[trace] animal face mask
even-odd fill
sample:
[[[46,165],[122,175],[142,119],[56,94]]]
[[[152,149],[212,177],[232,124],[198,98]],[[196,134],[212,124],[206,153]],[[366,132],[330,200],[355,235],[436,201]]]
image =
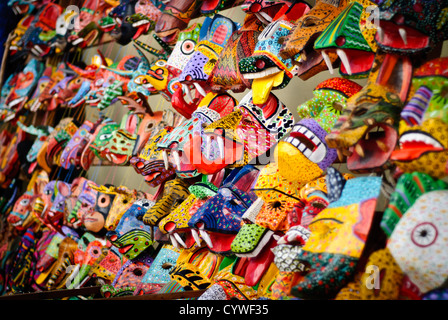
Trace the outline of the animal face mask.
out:
[[[299,260],[309,266],[309,270],[292,290],[293,295],[305,298],[329,297],[336,294],[349,280],[354,273],[365,244],[371,226],[377,199],[380,193],[381,179],[376,177],[361,177],[348,180],[345,184],[339,199],[330,203],[328,207],[317,215],[308,226],[311,235],[299,254]],[[318,265],[325,266],[322,268]]]
[[[402,171],[407,172],[418,171],[440,179],[446,176],[445,166],[448,160],[446,139],[448,132],[448,114],[443,109],[445,98],[441,95],[446,85],[446,73],[444,67],[448,61],[448,59],[441,58],[428,62],[416,70],[413,82],[416,89],[415,95],[410,99],[408,103],[403,109],[398,131],[400,136],[398,140],[398,149],[393,151],[391,155],[391,159]]]
[[[325,62],[330,73],[334,73],[333,65],[335,55],[340,58],[341,63],[339,71],[341,75],[345,77],[356,78],[367,77],[371,69],[377,49],[377,44],[375,40],[376,29],[371,20],[371,14],[370,10],[374,3],[368,0],[350,2],[342,12],[328,26],[316,40],[314,44],[314,50],[320,52]]]
[[[153,243],[150,228],[141,221],[142,216],[154,205],[154,202],[146,199],[137,199],[131,206],[122,216],[114,231],[109,231],[106,236],[111,241],[114,246],[118,247],[119,252],[124,255],[129,259],[134,259]]]

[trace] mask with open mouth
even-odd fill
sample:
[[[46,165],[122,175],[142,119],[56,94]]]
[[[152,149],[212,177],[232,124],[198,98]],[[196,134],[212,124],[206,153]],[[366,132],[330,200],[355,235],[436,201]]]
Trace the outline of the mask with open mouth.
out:
[[[182,89],[185,91],[189,90],[189,85],[194,85],[201,96],[205,96],[206,92],[210,91],[206,83],[214,67],[218,61],[221,53],[230,37],[239,27],[239,25],[231,20],[232,19],[217,14],[212,18],[206,17],[201,28],[201,34],[205,34],[199,40],[194,49],[194,52],[182,71],[178,80],[182,85]]]
[[[148,0],[138,0],[135,4],[135,8],[134,6],[135,13],[131,15],[127,15],[125,18],[125,21],[131,24],[137,30],[133,37],[134,40],[141,36],[141,35],[145,35],[154,30],[156,22],[159,20],[162,14],[162,11],[154,5],[152,1]]]
[[[174,45],[178,39],[180,32],[186,29],[191,20],[199,16],[200,12],[201,1],[197,0],[190,0],[186,1],[176,0],[170,0],[163,10],[160,18],[157,22],[154,31],[163,41],[170,45]]]
[[[188,119],[190,117],[182,111],[185,106],[192,103],[196,104],[200,96],[197,92],[193,98],[189,90],[184,93],[178,79],[189,60],[193,55],[196,44],[199,40],[202,26],[200,23],[194,23],[193,25],[179,33],[179,37],[175,44],[174,48],[172,49],[155,35],[154,37],[165,50],[167,55],[154,62],[147,74],[140,78],[140,82],[145,82],[164,97],[168,101],[173,101],[173,107]],[[184,99],[187,97],[188,101]]]
[[[88,276],[100,283],[112,283],[121,268],[122,264],[126,263],[128,259],[125,256],[121,255],[115,247],[112,247],[108,250],[101,250],[103,251],[100,256],[90,268],[88,272]]]
[[[170,180],[165,183],[163,187],[163,196],[157,200],[155,205],[150,208],[143,216],[143,222],[147,225],[154,226],[158,226],[159,222],[172,211],[184,202],[188,197],[190,193],[188,189],[188,183],[181,179],[177,178],[176,179]]]
[[[18,73],[15,86],[11,88],[11,90],[8,95],[5,102],[5,107],[9,109],[15,113],[21,110],[25,104],[28,98],[30,98],[36,87],[39,79],[43,73],[44,69],[44,65],[39,61],[33,58],[24,68],[21,72]],[[12,119],[4,119],[5,122]]]
[[[309,6],[305,3],[300,2],[291,6],[285,14],[278,17],[274,17],[274,21],[267,25],[258,37],[258,41],[253,53],[250,57],[243,58],[239,63],[239,70],[244,78],[252,80],[252,88],[254,104],[261,104],[265,103],[271,90],[281,89],[287,86],[289,82],[295,74],[296,68],[291,59],[283,59],[278,55],[285,38],[290,32],[294,25],[293,19],[298,19],[309,10]]]
[[[248,165],[239,169],[234,169],[219,188],[217,194],[208,199],[196,212],[189,220],[188,225],[191,229],[196,229],[211,251],[223,255],[227,255],[231,254],[231,244],[241,227],[242,216],[257,198],[254,192],[250,191],[251,185],[256,180],[259,170],[252,165]]]
[[[61,230],[63,223],[64,214],[65,206],[65,200],[70,196],[71,192],[71,184],[61,181],[55,181],[54,186],[54,192],[52,196],[53,200],[51,206],[43,215],[44,222],[48,225],[54,226],[56,230]]]
[[[171,164],[168,158],[166,163],[163,158],[163,151],[157,148],[157,143],[166,135],[173,131],[173,127],[167,126],[152,138],[151,137],[137,156],[133,156],[130,160],[131,165],[132,165],[137,173],[143,175],[146,183],[147,183],[152,187],[156,187],[175,176],[175,168]],[[167,163],[168,167],[165,167]]]
[[[298,113],[301,118],[314,118],[325,131],[330,132],[334,125],[345,108],[347,99],[354,95],[362,89],[360,85],[350,80],[339,78],[331,78],[322,82],[314,89],[313,94],[314,97],[296,108]]]
[[[33,107],[37,102],[40,96],[48,84],[50,80],[51,75],[53,71],[51,67],[47,67],[43,72],[37,83],[33,93],[29,98],[26,103],[25,102],[24,108],[33,112],[37,111],[37,109]],[[8,84],[8,80],[6,80],[3,86],[3,90],[7,88]],[[3,98],[2,96],[2,100],[3,102]]]
[[[352,78],[362,78],[367,77],[371,69],[377,49],[377,44],[375,40],[376,29],[371,20],[371,13],[370,8],[375,5],[376,1],[364,0],[350,2],[343,11],[328,26],[316,40],[314,46],[315,51],[320,52],[331,74],[334,74],[333,63],[336,62],[329,57],[337,55],[341,62],[339,71],[342,76]]]
[[[80,10],[80,14],[75,17],[74,28],[73,32],[68,38],[69,43],[73,46],[84,48],[91,45],[103,34],[99,24],[101,19],[106,16],[107,16],[112,7],[107,1],[101,0],[85,0]]]
[[[101,151],[106,144],[112,136],[113,132],[119,129],[119,125],[113,120],[108,118],[104,118],[96,129],[91,138],[91,140],[88,146],[93,153],[94,153],[96,157],[101,158]]]
[[[34,15],[27,14],[29,15],[24,15],[18,22],[15,28],[12,32],[13,37],[14,37],[11,41],[9,51],[10,49],[10,54],[13,55],[22,50],[22,42],[21,40],[27,30],[34,25],[35,21],[34,20]]]
[[[205,202],[212,196],[216,195],[218,188],[214,185],[206,180],[207,176],[203,176],[203,181],[189,186],[190,196],[180,205],[168,215],[159,222],[159,230],[163,233],[168,233],[173,246],[178,249],[182,248],[190,250],[195,250],[203,245],[199,235],[195,229],[190,229],[188,225],[188,221]]]
[[[114,231],[110,231],[105,235],[111,243],[118,248],[119,252],[129,259],[134,259],[145,250],[153,243],[150,227],[143,224],[142,217],[155,203],[153,201],[146,199],[137,199],[122,216]]]
[[[327,133],[319,124],[316,120],[305,118],[296,123],[289,135],[284,141],[280,141],[275,150],[275,158],[279,168],[280,174],[286,179],[290,181],[299,181],[306,183],[315,179],[323,175],[325,171],[334,161],[337,157],[337,153],[335,149],[329,147],[325,140]]]
[[[399,125],[399,130],[398,149],[394,150],[391,155],[391,159],[401,171],[406,172],[417,171],[428,174],[435,178],[441,179],[447,175],[445,168],[448,158],[447,148],[448,122],[448,114],[444,109],[446,98],[442,95],[446,84],[446,69],[442,69],[448,61],[446,58],[440,58],[426,63],[415,71],[413,83],[416,90],[415,94],[404,108],[401,115],[402,119]]]
[[[368,237],[381,187],[381,177],[360,177],[347,180],[338,199],[332,202],[312,220],[308,227],[312,233],[298,254],[298,259],[305,265],[307,270],[296,286],[292,288],[291,293],[295,296],[302,298],[328,298],[337,294],[349,281],[354,274]]]
[[[270,93],[266,103],[258,106],[252,103],[252,92],[248,92],[233,112],[208,126],[204,130],[206,137],[207,144],[217,143],[220,151],[220,157],[213,161],[203,158],[201,162],[193,161],[201,173],[208,174],[215,173],[225,167],[241,167],[256,159],[255,161],[265,164],[268,159],[262,159],[257,157],[265,155],[291,128],[294,121],[292,113],[279,100],[276,96]],[[193,157],[191,150],[189,158]]]
[[[162,152],[169,152],[166,150],[170,148],[170,152],[173,156],[176,167],[176,174],[180,177],[194,177],[199,175],[196,164],[200,164],[204,153],[212,161],[218,158],[218,160],[221,153],[215,141],[208,150],[206,145],[207,141],[201,139],[204,135],[204,128],[213,123],[226,116],[232,112],[237,102],[233,97],[228,94],[222,94],[208,93],[201,101],[200,105],[193,114],[191,118],[184,121],[168,135],[165,136],[157,145],[158,148],[166,149]],[[196,137],[200,145],[200,149],[193,151],[197,154],[187,153],[186,147],[190,148],[189,152],[191,152],[191,147],[197,146],[190,141]]]
[[[24,230],[23,224],[30,214],[33,208],[33,201],[36,196],[32,191],[27,191],[17,199],[12,209],[7,218],[8,223],[18,230]]]
[[[377,54],[367,85],[347,100],[347,106],[335,124],[331,132],[326,138],[328,145],[333,148],[337,148],[340,158],[347,155],[347,168],[353,172],[361,172],[375,170],[383,170],[391,165],[389,160],[398,140],[398,126],[401,112],[408,95],[412,74],[412,65],[408,57],[388,54]]]
[[[379,25],[375,39],[381,49],[387,52],[412,55],[421,52],[429,51],[447,38],[448,24],[443,17],[446,13],[446,2],[439,0],[426,1],[414,0],[410,1],[400,0],[382,2],[378,5],[379,11]]]
[[[322,33],[339,15],[346,7],[350,1],[346,0],[339,0],[335,1],[321,0],[316,2],[315,6],[308,12],[299,19],[288,36],[287,35],[279,53],[283,59],[293,59],[293,63],[298,64],[297,74],[302,80],[306,80],[323,71],[327,70],[327,65],[322,55],[313,48],[316,40]],[[332,64],[336,61],[337,55],[330,52],[327,60]]]
[[[234,92],[242,92],[247,88],[251,88],[251,80],[243,78],[240,72],[238,64],[244,57],[249,57],[253,54],[256,44],[256,40],[265,26],[258,20],[254,14],[247,14],[244,20],[242,27],[235,31],[230,37],[227,42],[209,76],[206,85],[211,90],[215,92],[222,92],[230,90]]]
[[[280,12],[286,10],[293,5],[294,1],[277,0],[273,1],[265,0],[242,0],[244,1],[241,5],[241,9],[247,14],[254,14],[260,22],[266,25],[272,22],[275,16]]]

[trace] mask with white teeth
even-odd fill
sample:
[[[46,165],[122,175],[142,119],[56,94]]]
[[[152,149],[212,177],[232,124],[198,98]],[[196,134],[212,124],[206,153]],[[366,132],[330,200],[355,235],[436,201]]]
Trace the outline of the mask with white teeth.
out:
[[[202,138],[204,135],[204,128],[232,112],[237,102],[233,97],[226,93],[220,94],[212,93],[208,93],[201,101],[200,105],[192,115],[191,119],[186,119],[169,134],[159,141],[157,146],[170,152],[173,157],[177,175],[181,177],[190,177],[200,175],[195,165],[200,158],[202,154],[206,154],[209,159],[212,160],[219,158],[221,150],[215,140],[209,149],[207,146],[207,140]],[[195,155],[185,153],[185,147],[192,145],[191,140],[195,138],[199,140],[200,150],[195,150],[201,153]]]
[[[289,181],[302,181],[307,182],[315,179],[324,174],[325,170],[337,159],[337,153],[336,149],[330,148],[327,144],[325,140],[327,133],[319,124],[315,119],[301,119],[294,127],[286,139],[279,142],[275,152],[280,174]]]
[[[284,59],[293,59],[295,64],[297,64],[297,76],[304,80],[306,80],[315,75],[323,71],[327,70],[327,65],[333,64],[337,58],[337,54],[329,53],[327,59],[331,62],[326,62],[321,54],[313,48],[317,38],[336,18],[346,7],[350,1],[346,0],[337,0],[333,1],[325,0],[316,1],[315,6],[298,20],[291,31],[286,37],[279,54]]]
[[[342,76],[352,78],[364,78],[368,76],[372,66],[377,48],[377,44],[375,40],[376,29],[371,20],[372,14],[370,10],[375,1],[367,0],[352,1],[328,26],[316,40],[314,45],[314,49],[320,52],[331,74],[335,73],[330,56],[338,55],[341,63],[339,71]]]
[[[417,171],[428,174],[434,178],[443,179],[448,173],[445,167],[448,160],[447,144],[448,130],[448,114],[444,108],[446,104],[446,99],[443,95],[443,91],[446,84],[446,66],[448,62],[448,58],[440,58],[430,61],[415,71],[413,83],[417,89],[415,94],[403,109],[399,126],[399,130],[398,149],[394,150],[391,155],[391,160],[404,172],[408,172]]]

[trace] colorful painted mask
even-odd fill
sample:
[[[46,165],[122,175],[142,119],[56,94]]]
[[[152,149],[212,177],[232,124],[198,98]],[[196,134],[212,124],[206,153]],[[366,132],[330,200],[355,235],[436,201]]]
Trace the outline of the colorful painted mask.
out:
[[[405,56],[386,54],[377,54],[367,85],[356,94],[347,100],[347,106],[333,128],[331,133],[325,138],[330,147],[339,149],[339,153],[347,156],[347,168],[353,172],[361,172],[367,170],[382,170],[391,165],[388,161],[398,139],[397,131],[401,112],[408,95],[412,73],[412,66],[410,60]]]
[[[61,154],[60,160],[60,164],[64,169],[68,169],[72,166],[76,167],[80,167],[80,162],[82,153],[88,142],[88,138],[90,133],[94,128],[94,123],[86,120],[79,128],[67,143],[64,149]]]
[[[182,1],[176,0],[171,0],[165,7],[162,14],[155,27],[155,32],[166,44],[173,45],[178,39],[180,32],[187,28],[190,20],[199,17],[201,1],[195,0]]]
[[[88,276],[94,279],[102,279],[99,281],[103,281],[109,284],[111,284],[120,270],[121,266],[128,260],[125,256],[120,255],[115,247],[111,247],[107,252],[103,252],[89,270]]]
[[[104,118],[101,123],[96,129],[92,137],[94,139],[89,145],[89,147],[97,157],[101,158],[101,151],[112,136],[113,132],[119,129],[119,125],[113,120],[108,118]]]
[[[432,177],[425,173],[414,171],[415,172],[403,173],[398,180],[394,192],[391,194],[388,206],[384,212],[382,221],[380,225],[389,238],[397,223],[406,212],[416,201],[422,194],[437,190],[444,190],[448,189],[448,184],[442,180],[432,178]]]
[[[446,139],[448,132],[448,114],[444,111],[445,99],[442,95],[441,91],[446,82],[446,72],[443,68],[448,61],[446,58],[440,58],[427,63],[415,71],[415,78],[414,87],[416,90],[415,94],[403,109],[398,131],[399,135],[398,144],[398,148],[391,153],[391,160],[404,172],[408,172],[417,171],[428,174],[433,177],[441,179],[447,175],[445,168],[448,159]]]
[[[183,121],[181,125],[174,129],[170,134],[166,136],[157,144],[158,148],[169,149],[173,156],[176,167],[176,174],[181,177],[193,177],[198,175],[195,164],[198,163],[196,158],[193,158],[194,154],[186,155],[184,147],[188,144],[190,140],[196,136],[203,137],[204,128],[222,118],[225,117],[232,112],[236,102],[234,98],[227,94],[223,94],[217,95],[210,92],[201,102],[199,108],[193,113],[191,118]],[[205,149],[207,141],[200,141],[201,145],[201,155],[204,150],[207,155],[207,158],[213,161],[220,156],[220,151],[216,142],[213,145],[213,151],[210,147],[208,155]]]
[[[126,17],[131,16],[136,13],[135,7],[139,0],[120,0],[120,4],[112,9],[109,14],[109,17],[112,17],[116,23],[115,22],[115,26],[109,33],[115,40],[119,44],[124,46],[128,44],[136,34],[137,30],[133,25]]]
[[[33,192],[27,191],[17,199],[12,210],[9,215],[7,219],[8,223],[9,223],[17,229],[19,230],[23,230],[23,223],[28,217],[32,210],[33,206],[33,201],[35,196]]]
[[[28,153],[26,156],[26,160],[28,161],[29,165],[28,173],[31,174],[36,167],[37,163],[37,155],[47,137],[53,130],[53,128],[49,126],[40,126],[36,127],[32,126],[24,126],[21,122],[17,122],[18,126],[23,130],[29,134],[36,136],[35,140]]]
[[[48,280],[46,284],[47,289],[50,290],[65,288],[66,286],[66,282],[71,273],[66,271],[68,266],[74,265],[74,254],[78,247],[78,242],[69,237],[66,237],[59,243],[58,258],[53,267],[52,271]]]
[[[125,20],[133,25],[131,26],[137,29],[137,30],[132,39],[137,39],[141,35],[147,34],[154,30],[156,22],[159,20],[163,12],[153,4],[153,1],[149,0],[140,0],[135,3],[135,8],[134,6],[135,13],[131,15],[126,16]]]
[[[241,75],[238,64],[244,58],[249,57],[253,54],[256,44],[256,40],[264,27],[264,25],[258,20],[254,14],[247,14],[244,21],[243,26],[232,34],[221,53],[218,61],[215,65],[207,81],[207,85],[213,92],[221,92],[229,90],[236,92],[241,92],[251,87],[251,81],[246,79]]]
[[[123,186],[118,187],[112,187],[108,190],[116,194],[111,204],[107,217],[105,221],[104,228],[110,231],[114,231],[124,213],[130,208],[137,198],[137,190],[131,190]]]
[[[336,150],[328,147],[325,141],[327,133],[314,119],[306,119],[306,118],[296,123],[288,138],[283,141],[280,141],[275,150],[275,155],[281,175],[286,179],[290,181],[302,181],[306,183],[315,179],[322,175],[327,168],[333,163],[337,156]]]
[[[177,178],[176,179],[170,180],[165,183],[163,187],[163,195],[160,199],[156,201],[156,204],[149,209],[143,216],[143,221],[146,225],[155,226],[159,224],[160,220],[169,214],[173,210],[183,202],[189,196],[188,185],[184,180]]]
[[[219,1],[211,0],[204,0],[202,1],[201,10],[201,14],[205,16],[212,16],[223,10],[240,5],[242,2],[242,0],[217,0]]]
[[[199,236],[199,235],[195,229],[190,229],[188,225],[188,221],[207,200],[212,196],[216,195],[218,188],[214,185],[206,180],[206,176],[202,176],[202,181],[194,184],[189,187],[190,194],[186,200],[169,214],[160,221],[158,226],[160,231],[169,235],[169,237],[173,246],[178,249],[182,247],[189,250],[193,250],[203,246]]]
[[[17,84],[11,91],[6,99],[5,103],[7,108],[13,111],[18,111],[22,109],[27,100],[31,96],[35,89],[39,79],[44,71],[44,65],[39,61],[35,59],[31,59],[29,63],[24,67],[23,71],[18,74],[17,79]]]
[[[101,294],[106,298],[123,296],[126,295],[132,295],[136,289],[138,284],[141,283],[144,276],[147,272],[153,262],[153,258],[145,255],[142,255],[133,260],[128,260],[121,267],[113,281],[111,285],[104,285],[101,289]]]
[[[394,1],[381,2],[378,4],[379,12],[379,27],[375,38],[379,46],[383,51],[402,54],[412,54],[427,51],[446,39],[448,25],[443,18],[446,10],[446,3],[440,0],[426,1],[413,0],[409,1],[396,0]]]
[[[241,227],[242,216],[257,198],[254,192],[249,191],[259,172],[255,167],[248,165],[239,169],[234,169],[224,181],[222,185],[218,190],[217,194],[206,201],[189,220],[188,225],[191,229],[197,229],[206,243],[209,249],[213,252],[226,255],[231,252],[231,244]]]
[[[211,18],[207,17],[202,25],[201,34],[205,32],[206,34],[195,46],[193,55],[185,66],[179,77],[179,81],[183,84],[194,84],[197,89],[200,85],[199,92],[205,93],[208,88],[203,88],[219,58],[222,51],[227,42],[233,33],[238,29],[239,25],[228,18],[218,14]]]
[[[317,74],[327,69],[325,61],[321,54],[314,50],[314,44],[316,39],[339,15],[346,7],[350,1],[345,0],[333,1],[321,0],[323,1],[317,1],[315,6],[298,20],[291,32],[286,38],[279,53],[283,59],[293,59],[294,63],[298,65],[297,71],[297,76],[304,80],[308,79]],[[330,53],[328,54],[331,64],[337,59],[337,55]]]
[[[119,252],[129,259],[133,259],[149,247],[153,242],[150,228],[142,223],[142,217],[155,203],[152,201],[145,199],[137,199],[132,205],[122,216],[114,231],[110,231],[106,234],[107,238],[111,241],[114,246],[118,247]]]
[[[62,152],[67,144],[76,133],[81,124],[77,121],[73,119],[69,121],[61,121],[55,128],[51,134],[47,137],[46,154],[46,162],[49,164],[53,164],[60,165],[61,156]],[[66,118],[62,120],[67,120],[71,118]]]
[[[325,131],[330,132],[336,122],[346,107],[346,100],[362,89],[360,85],[352,81],[341,78],[330,78],[320,83],[313,91],[314,97],[298,107],[297,109],[298,113],[301,118],[314,118],[316,121]]]
[[[276,21],[271,22],[261,33],[258,37],[258,41],[253,53],[250,57],[243,58],[239,63],[239,70],[245,79],[252,80],[252,88],[254,104],[261,104],[265,103],[271,90],[281,89],[287,86],[289,82],[295,74],[296,68],[292,62],[292,59],[282,59],[279,55],[283,40],[290,32],[294,25],[292,19],[297,19],[307,12],[308,12],[310,7],[305,3],[299,2],[288,9],[288,14],[279,18],[275,17]]]
[[[338,200],[331,202],[327,208],[318,214],[308,226],[311,234],[299,254],[299,259],[310,269],[291,291],[294,296],[305,298],[329,297],[336,294],[350,279],[354,275],[357,263],[365,246],[374,215],[377,199],[380,193],[381,183],[381,178],[375,177],[361,177],[352,179],[346,182]]]
[[[83,215],[81,219],[82,223],[87,230],[94,233],[98,233],[104,231],[104,226],[110,210],[114,201],[116,195],[113,191],[114,187],[98,186],[93,185],[89,185],[93,190],[97,191],[97,196],[96,196],[94,209],[88,211]]]
[[[334,73],[333,69],[334,57],[336,55],[340,58],[341,64],[339,71],[342,76],[353,78],[362,78],[367,77],[372,67],[377,48],[377,44],[375,40],[376,29],[371,20],[371,12],[369,11],[377,1],[363,0],[359,1],[354,1],[348,4],[335,20],[331,22],[328,26],[316,40],[314,44],[314,50],[320,52],[325,62],[330,73]]]
[[[425,293],[433,289],[440,287],[445,281],[447,276],[444,267],[447,262],[446,256],[443,252],[443,248],[445,244],[443,235],[447,224],[444,213],[446,206],[447,190],[437,190],[428,192],[420,196],[407,211],[397,224],[388,241],[387,248],[404,274],[408,276],[412,282],[416,285],[420,292]]]
[[[180,256],[181,250],[174,248],[172,245],[167,244],[163,245],[144,277],[141,283],[167,284],[166,283],[170,282],[170,273],[174,268],[176,266],[176,262]]]
[[[193,251],[185,250],[182,251],[178,259],[175,267],[171,272],[171,280],[177,282],[182,287],[184,291],[193,290],[202,290],[208,288],[212,283],[214,277],[218,271],[223,258],[220,256],[211,252],[205,247]]]
[[[175,174],[175,168],[168,161],[168,169],[166,168],[162,154],[164,153],[157,148],[157,144],[163,137],[172,132],[173,128],[171,127],[166,127],[148,141],[138,155],[131,158],[130,161],[136,172],[144,176],[146,183],[153,187],[159,186],[161,184],[165,181],[170,180]]]
[[[253,104],[251,91],[242,100],[235,111],[206,127],[204,131],[206,135],[209,135],[206,140],[209,145],[211,141],[218,144],[221,157],[212,162],[208,159],[199,160],[194,157],[192,163],[196,163],[199,171],[205,174],[215,173],[227,166],[238,167],[243,166],[260,156],[264,154],[282,138],[291,128],[294,121],[292,113],[282,104],[276,96],[271,93],[266,103],[259,106]],[[267,161],[264,159],[258,162]],[[206,144],[205,149],[208,148]]]
[[[102,0],[85,0],[82,5],[80,12],[75,18],[74,31],[68,39],[72,46],[75,46],[83,48],[90,46],[100,37],[101,31],[99,27],[99,23],[100,19],[106,15],[110,11],[111,7],[106,1]]]
[[[53,200],[52,199],[52,204],[48,211],[46,211],[43,217],[46,224],[52,224],[56,229],[60,229],[62,226],[64,215],[65,206],[65,202],[66,198],[70,196],[71,190],[71,185],[62,181],[55,181],[54,188],[54,192],[52,196]]]
[[[20,168],[20,164],[18,151],[18,147],[21,142],[27,140],[27,133],[18,127],[17,126],[16,132],[13,133],[10,139],[5,139],[8,141],[1,153],[2,154],[2,158],[0,162],[0,184],[3,188],[7,188],[10,184],[13,178],[17,175]],[[7,134],[3,137],[7,138]]]

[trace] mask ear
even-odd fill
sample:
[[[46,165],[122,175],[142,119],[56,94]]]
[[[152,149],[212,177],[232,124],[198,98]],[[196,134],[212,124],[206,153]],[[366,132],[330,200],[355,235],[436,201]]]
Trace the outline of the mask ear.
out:
[[[59,193],[63,195],[61,196],[67,197],[71,194],[70,185],[63,182],[58,182],[57,184],[57,188]]]

